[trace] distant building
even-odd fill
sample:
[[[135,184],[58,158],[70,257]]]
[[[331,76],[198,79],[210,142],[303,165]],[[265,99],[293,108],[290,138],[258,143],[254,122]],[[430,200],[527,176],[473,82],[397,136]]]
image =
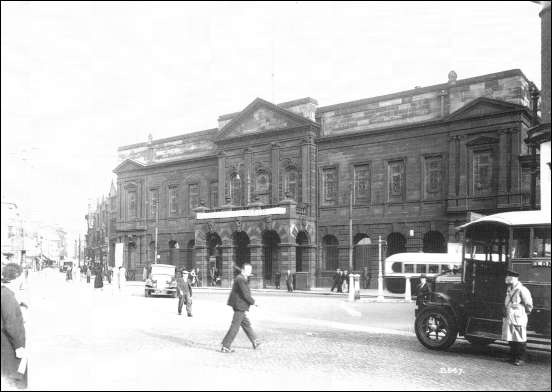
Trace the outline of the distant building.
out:
[[[160,262],[200,268],[205,277],[210,266],[217,265],[222,272],[223,285],[230,285],[234,266],[250,260],[254,267],[253,287],[273,286],[275,273],[289,269],[297,273],[298,282],[306,287],[329,286],[335,268],[349,269],[349,201],[353,201],[353,271],[365,271],[371,287],[377,282],[377,241],[380,236],[387,243],[384,256],[399,252],[447,252],[447,242],[459,242],[455,227],[465,222],[473,212],[485,214],[531,208],[531,154],[524,140],[535,119],[538,91],[519,69],[466,79],[458,79],[454,71],[449,73],[448,82],[368,99],[320,107],[315,99],[305,98],[276,105],[258,98],[240,112],[220,116],[217,128],[118,148],[121,162],[114,170],[117,175],[117,193],[111,205],[114,226],[110,234],[114,242],[124,243],[124,261],[126,268],[140,274],[144,265],[155,260],[155,228],[158,227],[157,246]]]
[[[106,265],[114,266],[114,253],[116,233],[115,227],[116,195],[116,188],[112,182],[108,196],[98,200],[95,207],[89,206],[89,211],[85,218],[87,221],[87,233],[85,237],[84,250],[84,254],[86,259],[95,263],[100,263]]]

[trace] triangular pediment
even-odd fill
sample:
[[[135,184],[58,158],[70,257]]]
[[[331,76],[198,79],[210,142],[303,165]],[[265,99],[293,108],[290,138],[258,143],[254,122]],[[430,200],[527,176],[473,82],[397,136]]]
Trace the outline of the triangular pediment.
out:
[[[121,172],[126,172],[143,168],[145,167],[145,165],[139,162],[132,159],[126,159],[117,166],[113,171],[116,174],[123,173]]]
[[[216,140],[245,136],[249,134],[265,132],[314,124],[312,121],[262,99],[257,98],[241,112],[236,115],[233,119],[222,128]]]
[[[508,112],[513,110],[528,109],[523,106],[508,102],[484,97],[480,97],[470,102],[454,112],[447,117],[447,120],[458,120],[484,116],[489,115]]]

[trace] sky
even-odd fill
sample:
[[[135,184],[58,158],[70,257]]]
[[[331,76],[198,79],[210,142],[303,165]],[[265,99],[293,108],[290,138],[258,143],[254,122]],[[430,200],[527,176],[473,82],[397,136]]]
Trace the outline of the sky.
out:
[[[71,234],[85,233],[88,202],[108,193],[117,163],[117,147],[146,141],[149,133],[157,139],[216,127],[219,115],[241,110],[257,97],[276,103],[307,97],[313,97],[323,106],[447,82],[448,71],[455,70],[460,79],[516,68],[521,69],[528,78],[540,87],[540,6],[531,2],[312,2],[266,3],[244,2],[207,3],[89,2],[1,2],[1,200],[16,202],[28,217],[64,227]]]

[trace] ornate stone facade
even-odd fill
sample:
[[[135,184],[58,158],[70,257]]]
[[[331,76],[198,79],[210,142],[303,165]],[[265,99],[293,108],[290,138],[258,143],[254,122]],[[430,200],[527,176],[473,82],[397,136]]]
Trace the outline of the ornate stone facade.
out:
[[[139,272],[145,263],[153,261],[152,243],[156,224],[152,202],[159,207],[158,242],[161,262],[200,268],[204,277],[214,264],[222,271],[222,285],[230,285],[234,266],[250,260],[254,268],[253,286],[272,286],[277,271],[297,272],[298,286],[312,287],[329,285],[333,267],[349,267],[349,201],[353,200],[354,271],[364,272],[371,285],[375,266],[372,248],[380,236],[387,241],[387,252],[410,251],[447,251],[447,242],[459,241],[454,228],[464,222],[471,212],[486,213],[530,207],[523,183],[520,157],[529,154],[523,140],[532,120],[527,79],[518,69],[462,80],[450,77],[448,83],[337,105],[318,107],[315,100],[308,98],[276,105],[258,98],[240,112],[221,116],[218,128],[119,148],[121,162],[114,171],[118,177],[117,240],[126,243],[125,261],[127,268]],[[205,200],[205,207],[197,208],[198,200]],[[134,235],[135,241],[127,242],[128,235]]]

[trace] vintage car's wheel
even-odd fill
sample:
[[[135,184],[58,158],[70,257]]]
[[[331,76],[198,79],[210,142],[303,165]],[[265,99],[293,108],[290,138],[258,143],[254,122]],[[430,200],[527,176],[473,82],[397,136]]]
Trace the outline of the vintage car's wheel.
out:
[[[171,294],[172,298],[176,298],[177,297],[177,293],[175,292]]]
[[[150,291],[147,289],[145,289],[145,297],[149,297],[150,295]]]
[[[493,339],[474,337],[469,336],[471,337],[466,336],[465,339],[471,344],[475,346],[486,346],[493,343],[494,341]]]
[[[418,339],[426,348],[437,350],[444,350],[454,343],[458,332],[456,322],[452,314],[447,309],[438,307],[427,308],[420,312],[416,318],[415,323],[415,331]]]

